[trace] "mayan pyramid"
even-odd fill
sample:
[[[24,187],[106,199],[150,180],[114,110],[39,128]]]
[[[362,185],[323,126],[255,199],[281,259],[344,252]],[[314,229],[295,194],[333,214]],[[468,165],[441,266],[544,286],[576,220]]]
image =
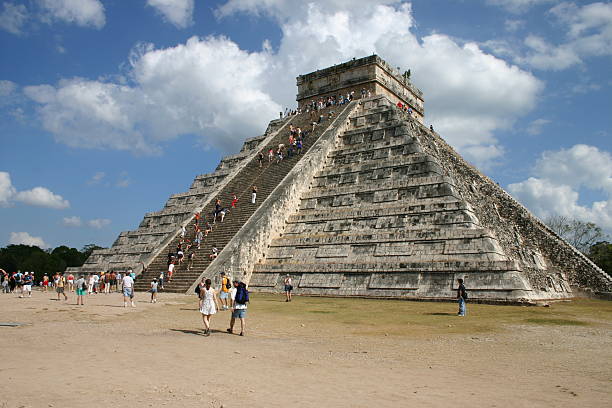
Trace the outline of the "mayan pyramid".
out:
[[[189,293],[202,276],[217,280],[221,270],[247,281],[253,291],[280,292],[285,275],[290,274],[297,294],[422,299],[447,299],[453,297],[457,278],[464,278],[472,299],[491,302],[525,303],[539,300],[572,298],[578,290],[611,291],[612,279],[575,248],[566,243],[495,183],[469,164],[437,134],[424,126],[424,95],[408,80],[375,54],[298,77],[298,107],[303,113],[271,121],[264,135],[246,140],[240,153],[224,158],[213,173],[196,176],[188,192],[172,195],[161,211],[147,214],[136,230],[121,233],[111,248],[95,251],[79,271],[134,270],[140,274],[136,289],[147,290],[150,279],[166,269],[168,256],[177,246],[182,225],[188,229],[187,238],[193,240],[194,214],[200,211],[210,221],[217,197],[228,207],[232,193],[240,198],[237,206],[222,223],[217,222],[197,253],[193,268],[187,272],[186,262],[176,269],[174,282],[166,285],[166,291]],[[302,154],[259,165],[258,154],[287,143],[290,125],[306,130]],[[313,101],[352,94],[351,102],[314,112],[307,109]],[[257,203],[250,204],[251,186],[258,186]],[[208,256],[214,245],[222,251],[212,262]]]

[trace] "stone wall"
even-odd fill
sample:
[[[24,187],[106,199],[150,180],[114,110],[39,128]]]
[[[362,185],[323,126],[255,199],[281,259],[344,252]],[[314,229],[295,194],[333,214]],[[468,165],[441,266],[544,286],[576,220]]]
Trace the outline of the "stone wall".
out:
[[[348,125],[347,119],[351,112],[358,106],[356,101],[342,107],[338,115],[308,152],[295,166],[255,212],[242,228],[230,241],[219,255],[194,283],[187,293],[191,293],[198,282],[204,277],[217,280],[220,271],[227,271],[234,277],[238,277],[248,283],[255,263],[264,256],[272,239],[282,233],[287,215],[295,211],[300,201],[299,197],[308,190],[308,184],[303,181],[311,179],[323,164],[327,155],[334,147],[338,134],[345,130]]]
[[[495,232],[498,240],[504,251],[524,264],[524,271],[532,287],[540,292],[541,298],[560,290],[569,284],[577,288],[605,292],[612,291],[612,279],[585,256],[562,239],[494,182],[468,163],[449,145],[439,136],[416,122],[411,122],[420,143],[428,154],[438,158],[443,165],[445,173],[454,179],[465,199],[479,216],[480,223],[485,227]]]
[[[384,95],[395,104],[399,102],[410,105],[414,111],[414,118],[422,122],[424,118],[424,102],[422,92],[415,87],[393,67],[377,56],[372,56],[354,60],[305,75],[300,75],[297,79],[298,92],[297,99],[300,108],[318,98],[338,95],[340,93],[344,95],[354,90],[356,98],[360,97],[362,88],[371,91],[373,95]]]
[[[171,195],[162,210],[146,213],[136,230],[121,232],[111,248],[94,251],[81,268],[70,268],[73,273],[86,272],[100,272],[112,269],[121,270],[131,268],[137,273],[141,273],[143,265],[147,265],[166,245],[180,233],[181,226],[189,224],[193,218],[194,214],[202,209],[209,202],[215,198],[219,191],[241,170],[243,166],[259,152],[259,146],[264,145],[289,123],[290,119],[271,121],[263,135],[247,139],[239,153],[224,157],[213,173],[199,175],[195,177],[189,190],[185,192]]]

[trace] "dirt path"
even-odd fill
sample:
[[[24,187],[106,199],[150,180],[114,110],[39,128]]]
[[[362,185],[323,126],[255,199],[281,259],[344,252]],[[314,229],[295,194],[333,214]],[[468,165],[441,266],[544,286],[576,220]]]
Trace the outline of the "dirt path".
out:
[[[289,305],[272,296],[253,295],[248,317],[249,329],[246,338],[225,333],[230,312],[221,312],[213,318],[213,335],[202,337],[201,322],[194,296],[161,295],[159,304],[147,303],[142,293],[135,309],[124,309],[119,294],[89,296],[84,308],[49,299],[53,296],[36,292],[32,299],[19,299],[12,295],[0,295],[0,322],[23,322],[21,327],[0,327],[1,354],[0,377],[2,388],[0,407],[145,407],[160,406],[195,407],[396,407],[400,406],[439,407],[466,405],[488,407],[612,407],[612,304],[587,302],[542,309],[471,305],[465,320],[452,315],[455,304],[297,298]]]

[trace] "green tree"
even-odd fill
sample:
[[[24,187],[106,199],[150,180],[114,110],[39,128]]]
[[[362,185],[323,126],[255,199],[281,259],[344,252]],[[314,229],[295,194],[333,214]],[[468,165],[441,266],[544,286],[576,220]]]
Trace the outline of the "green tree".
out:
[[[81,250],[81,251],[84,255],[83,263],[91,254],[94,250],[99,249],[105,249],[102,247],[98,246],[94,244],[87,244],[89,245],[85,245]]]
[[[81,266],[84,262],[86,258],[85,253],[81,252],[75,248],[70,248],[64,245],[56,248],[51,252],[52,255],[56,255],[64,261],[68,267],[74,267]]]
[[[591,260],[607,273],[612,276],[612,244],[606,241],[602,241],[595,244],[590,247],[588,255]]]
[[[568,217],[555,215],[547,218],[544,221],[548,226],[560,236],[577,249],[586,254],[588,253],[591,246],[600,241],[606,238],[606,235],[600,227],[593,223],[589,222],[585,222],[574,219]]]

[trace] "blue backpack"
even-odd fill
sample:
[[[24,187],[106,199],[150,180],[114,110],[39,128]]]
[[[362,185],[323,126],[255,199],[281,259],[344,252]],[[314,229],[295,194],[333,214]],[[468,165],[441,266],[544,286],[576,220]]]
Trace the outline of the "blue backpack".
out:
[[[241,284],[237,289],[235,300],[236,303],[241,304],[245,304],[250,301],[249,300],[249,293],[244,284]]]

